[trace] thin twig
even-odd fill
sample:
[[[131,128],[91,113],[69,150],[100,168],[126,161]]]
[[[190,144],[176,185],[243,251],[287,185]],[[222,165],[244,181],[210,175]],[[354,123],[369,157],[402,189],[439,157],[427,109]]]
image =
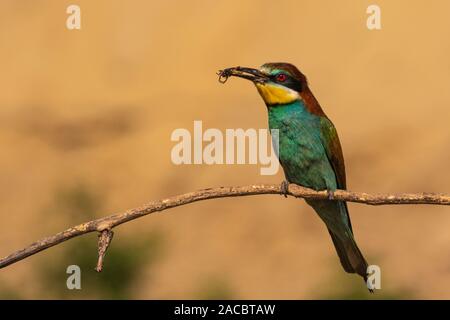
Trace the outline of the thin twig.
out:
[[[112,240],[114,234],[112,230],[108,229],[102,231],[99,235],[98,244],[98,260],[97,265],[95,269],[97,272],[101,272],[103,269],[103,263],[106,252]]]
[[[93,232],[98,232],[102,233],[106,230],[111,233],[104,234],[104,240],[110,239],[103,249],[100,243],[99,253],[99,263],[101,268],[103,261],[104,252],[101,253],[100,249],[105,251],[111,240],[112,234],[111,229],[119,225],[152,213],[195,202],[209,199],[268,194],[280,194],[281,190],[280,185],[249,185],[251,186],[210,188],[175,196],[161,200],[151,202],[141,207],[131,209],[119,214],[115,214],[94,220],[72,227],[66,230],[38,241],[18,251],[11,254],[0,260],[0,269],[13,264],[28,257],[72,238]],[[411,194],[406,193],[402,194],[372,194],[353,192],[342,190],[336,190],[333,194],[333,201],[337,200],[360,203],[371,205],[418,204],[441,205],[450,205],[450,195],[429,193]],[[328,199],[329,195],[327,191],[317,191],[299,186],[294,184],[289,185],[288,195],[298,198],[311,199]]]

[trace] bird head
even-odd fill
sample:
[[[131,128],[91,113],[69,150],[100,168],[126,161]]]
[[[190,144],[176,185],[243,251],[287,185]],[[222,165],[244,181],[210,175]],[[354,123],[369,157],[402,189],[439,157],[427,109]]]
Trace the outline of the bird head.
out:
[[[287,63],[266,63],[258,69],[243,67],[237,67],[221,70],[219,73],[223,83],[229,76],[234,76],[246,79],[252,81],[255,85],[259,93],[265,102],[267,106],[272,106],[289,104],[302,99],[301,93],[307,88],[307,82],[306,78],[294,65]]]

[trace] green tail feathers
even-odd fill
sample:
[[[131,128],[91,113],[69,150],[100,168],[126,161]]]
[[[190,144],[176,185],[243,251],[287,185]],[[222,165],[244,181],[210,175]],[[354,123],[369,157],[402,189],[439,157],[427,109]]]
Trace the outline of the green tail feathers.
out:
[[[358,247],[354,238],[350,219],[347,206],[345,202],[338,201],[308,200],[306,202],[314,209],[327,226],[341,263],[345,271],[349,273],[355,273],[361,276],[367,282],[367,270],[368,264],[363,255]]]
[[[343,267],[346,272],[351,273],[356,273],[363,277],[364,281],[367,281],[367,270],[368,264],[358,247],[352,235],[349,235],[344,241],[336,235],[329,229],[328,229],[340,260]]]

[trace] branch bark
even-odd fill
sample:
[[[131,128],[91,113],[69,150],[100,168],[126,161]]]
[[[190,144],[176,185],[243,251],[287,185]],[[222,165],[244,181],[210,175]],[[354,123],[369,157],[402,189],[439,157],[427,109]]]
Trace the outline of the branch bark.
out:
[[[103,270],[103,266],[104,258],[106,254],[106,252],[112,240],[114,234],[112,230],[108,229],[107,230],[103,230],[99,235],[98,244],[98,260],[97,265],[95,269],[97,272],[101,272]]]
[[[112,239],[112,229],[119,225],[155,212],[161,211],[199,201],[210,199],[269,194],[281,194],[280,185],[248,185],[250,186],[210,188],[175,196],[161,200],[151,202],[143,206],[83,223],[35,242],[28,246],[7,256],[0,260],[0,269],[15,263],[37,253],[75,237],[94,232],[100,232],[99,245],[99,258],[96,270],[102,271],[104,255]],[[408,193],[398,194],[372,194],[342,190],[336,190],[333,194],[333,200],[361,203],[371,205],[397,205],[404,204],[415,205],[419,204],[440,205],[450,205],[450,195],[430,193],[412,194]],[[317,191],[290,183],[287,194],[296,198],[313,199],[322,199],[327,200],[329,196],[327,191]]]

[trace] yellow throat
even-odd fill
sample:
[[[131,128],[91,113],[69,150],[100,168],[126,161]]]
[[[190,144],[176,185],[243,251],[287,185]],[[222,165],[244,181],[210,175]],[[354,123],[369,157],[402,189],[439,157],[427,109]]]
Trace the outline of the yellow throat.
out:
[[[296,91],[280,85],[268,83],[255,83],[256,86],[259,93],[265,102],[265,103],[269,105],[282,104],[288,104],[301,99],[300,95]]]

